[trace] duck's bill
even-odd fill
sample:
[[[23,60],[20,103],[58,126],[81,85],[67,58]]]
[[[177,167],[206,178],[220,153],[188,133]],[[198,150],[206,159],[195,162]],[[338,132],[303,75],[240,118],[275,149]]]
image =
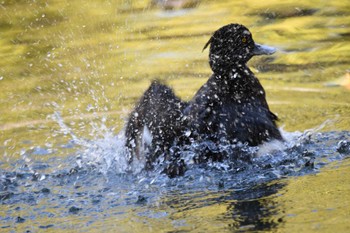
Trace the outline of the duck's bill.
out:
[[[254,55],[268,55],[272,54],[276,52],[276,49],[272,47],[264,45],[261,45],[256,43],[253,52]]]

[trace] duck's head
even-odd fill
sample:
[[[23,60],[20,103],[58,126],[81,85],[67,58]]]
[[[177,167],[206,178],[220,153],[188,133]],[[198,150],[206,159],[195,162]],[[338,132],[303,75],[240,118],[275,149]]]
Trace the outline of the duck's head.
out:
[[[209,61],[212,70],[216,73],[220,73],[228,71],[232,68],[236,66],[240,66],[246,64],[252,56],[257,55],[267,55],[272,54],[276,51],[274,48],[262,45],[256,44],[253,39],[251,33],[245,26],[238,24],[229,24],[215,31],[213,35],[204,47],[203,50],[207,48],[210,44]]]

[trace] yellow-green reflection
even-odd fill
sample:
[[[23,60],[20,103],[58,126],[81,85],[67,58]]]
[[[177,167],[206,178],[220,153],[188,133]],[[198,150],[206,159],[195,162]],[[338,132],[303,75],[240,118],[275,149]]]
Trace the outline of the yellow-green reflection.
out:
[[[245,24],[250,27],[257,41],[278,47],[282,51],[275,55],[273,62],[268,62],[263,58],[256,58],[251,64],[259,69],[270,71],[258,74],[266,88],[273,110],[280,115],[281,123],[288,130],[300,130],[317,126],[326,119],[338,115],[346,117],[349,112],[349,104],[345,101],[350,94],[338,88],[335,90],[323,87],[323,82],[333,80],[344,74],[349,65],[350,46],[348,42],[349,14],[347,1],[334,1],[330,2],[310,1],[304,3],[269,1],[265,2],[257,1],[242,2],[228,1],[204,1],[199,7],[177,16],[149,7],[149,1],[102,1],[86,2],[82,1],[20,2],[4,1],[1,8],[1,59],[0,64],[1,78],[1,128],[6,130],[38,122],[54,111],[53,101],[60,106],[64,116],[84,114],[89,104],[96,105],[96,99],[100,100],[95,111],[104,112],[112,119],[120,120],[121,108],[129,109],[151,80],[156,78],[169,80],[178,94],[186,99],[190,98],[198,87],[207,79],[211,72],[207,64],[207,52],[200,53],[211,32],[226,23],[237,22]],[[335,127],[343,129],[350,125],[340,120]],[[2,139],[9,138],[10,133],[3,134]],[[301,94],[299,87],[306,88]],[[310,115],[304,116],[307,108]],[[306,117],[310,120],[300,121]]]
[[[284,232],[287,230],[291,232],[309,232],[313,231],[330,232],[345,232],[349,231],[348,219],[350,218],[349,204],[350,206],[350,161],[349,159],[341,163],[337,162],[327,167],[320,173],[303,177],[298,177],[290,179],[287,186],[283,191],[283,195],[277,197],[276,201],[281,204],[280,208],[284,210],[284,222],[279,231]]]
[[[111,1],[55,1],[1,1],[0,6],[0,113],[0,152],[3,156],[3,161],[13,161],[20,157],[20,150],[30,147],[22,141],[32,141],[31,145],[42,145],[48,142],[59,143],[70,140],[70,135],[55,136],[60,127],[48,116],[58,110],[77,136],[90,137],[91,122],[100,122],[101,116],[107,116],[105,124],[117,133],[123,126],[123,120],[152,79],[165,79],[183,99],[189,99],[211,74],[207,61],[207,51],[201,52],[211,33],[223,25],[233,22],[243,23],[250,28],[256,41],[277,47],[280,51],[271,57],[261,57],[253,59],[250,64],[265,87],[272,110],[278,114],[285,129],[291,131],[299,131],[320,126],[325,120],[330,120],[323,130],[350,130],[350,92],[342,87],[328,87],[323,84],[332,81],[344,75],[350,64],[349,30],[350,26],[350,8],[348,0],[326,1],[309,1],[305,2],[272,0],[230,1],[225,0],[204,1],[196,8],[175,14],[150,7],[149,2],[140,0],[130,1],[121,0]],[[275,206],[277,214],[267,213],[261,222],[265,222],[282,231],[334,230],[339,232],[349,230],[347,225],[349,201],[347,162],[339,167],[328,168],[316,175],[294,178],[287,181],[287,186],[266,198],[255,200],[259,208]],[[113,233],[117,229],[121,232],[165,231],[169,230],[218,231],[239,229],[239,210],[233,217],[227,212],[234,211],[236,203],[241,203],[242,208],[250,205],[236,200],[234,196],[225,201],[220,198],[228,197],[231,193],[206,193],[206,201],[213,197],[219,200],[196,208],[187,209],[182,205],[170,206],[178,196],[167,197],[149,211],[167,213],[164,217],[152,218],[139,216],[143,208],[126,209],[126,216],[101,219],[90,226],[85,226],[87,219],[70,217],[54,218],[49,220],[38,218],[42,225],[46,222],[68,222],[85,230],[104,229]],[[196,196],[192,196],[189,202],[200,201]],[[62,150],[59,155],[66,156],[70,153]],[[26,207],[22,212],[36,211]],[[18,231],[26,230],[18,226]]]

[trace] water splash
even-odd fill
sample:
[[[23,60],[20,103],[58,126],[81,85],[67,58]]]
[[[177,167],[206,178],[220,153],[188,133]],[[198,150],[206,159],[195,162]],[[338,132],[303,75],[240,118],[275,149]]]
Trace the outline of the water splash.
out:
[[[247,176],[252,178],[244,180],[254,182],[259,178],[262,181],[279,178],[291,175],[300,175],[311,172],[316,172],[321,167],[334,160],[341,159],[347,155],[339,153],[338,149],[340,141],[350,141],[350,136],[348,132],[320,132],[324,127],[333,123],[335,120],[328,120],[318,127],[302,132],[287,132],[281,129],[283,135],[286,140],[284,142],[278,141],[272,141],[256,147],[250,147],[244,144],[231,144],[224,141],[219,144],[207,141],[197,142],[179,148],[177,147],[171,149],[179,153],[184,160],[189,170],[185,175],[184,179],[203,181],[202,175],[207,176],[208,171],[213,172],[212,175],[223,177],[235,175],[238,176],[246,176],[249,174],[256,174],[256,176]],[[123,130],[117,136],[104,125],[105,119],[103,119],[101,124],[94,124],[91,135],[94,139],[90,140],[77,137],[71,128],[65,124],[59,112],[55,112],[52,117],[59,125],[63,134],[70,135],[74,144],[79,146],[79,150],[76,151],[76,164],[81,169],[93,168],[106,176],[109,174],[130,174],[139,175],[140,182],[158,183],[157,179],[164,181],[164,176],[162,172],[168,163],[161,157],[153,172],[142,173],[145,164],[145,160],[136,160],[129,164],[128,161],[128,153],[125,147],[125,139]],[[205,164],[201,164],[202,156],[215,153],[225,155],[224,159],[219,161],[211,160],[207,160]],[[214,178],[214,184],[218,180]],[[240,183],[235,183],[231,185],[236,185]]]
[[[77,136],[73,129],[66,124],[60,113],[57,111],[49,117],[59,125],[59,134],[67,136],[69,147],[74,149],[68,160],[62,161],[56,172],[56,177],[62,177],[77,174],[76,179],[80,179],[83,174],[88,180],[100,173],[107,180],[114,180],[120,175],[132,176],[135,187],[147,189],[151,186],[171,188],[185,186],[191,187],[191,189],[216,188],[220,186],[239,188],[243,186],[259,184],[272,180],[290,176],[297,176],[316,172],[330,162],[344,159],[350,155],[350,132],[321,132],[322,128],[332,123],[332,121],[327,121],[318,127],[304,132],[287,132],[281,129],[285,142],[272,141],[256,147],[250,147],[244,144],[231,144],[223,140],[219,145],[209,141],[200,141],[181,147],[173,147],[172,151],[180,155],[187,165],[187,170],[184,176],[170,179],[162,172],[168,163],[163,157],[158,160],[154,170],[148,172],[144,171],[145,159],[135,160],[129,165],[128,158],[128,153],[125,147],[125,139],[123,130],[117,135],[105,125],[107,119],[102,117],[101,122],[95,122],[91,123],[90,139]],[[38,179],[46,179],[51,176],[32,167],[44,166],[31,160],[31,154],[47,151],[45,147],[38,147],[30,151],[23,151],[21,167],[28,167],[27,171]],[[217,160],[209,159],[203,162],[203,156],[214,153],[224,155],[223,159]],[[53,152],[59,150],[50,144],[50,156],[56,156]]]
[[[51,117],[59,124],[61,133],[65,135],[69,135],[72,139],[72,143],[79,148],[76,152],[76,163],[79,168],[87,169],[87,167],[95,169],[104,174],[106,174],[111,171],[116,174],[123,174],[130,171],[130,166],[127,159],[127,150],[124,148],[125,140],[122,133],[116,135],[105,126],[105,118],[102,118],[101,124],[91,123],[92,128],[90,134],[94,138],[90,140],[82,138],[76,136],[73,131],[64,121],[59,112],[55,112]],[[137,166],[133,167],[137,172]]]

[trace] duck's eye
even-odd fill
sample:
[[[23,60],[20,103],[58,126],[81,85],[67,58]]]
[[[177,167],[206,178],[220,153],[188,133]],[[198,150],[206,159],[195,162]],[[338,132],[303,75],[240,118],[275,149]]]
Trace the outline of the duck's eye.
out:
[[[246,43],[247,41],[246,37],[243,37],[242,40],[243,43]]]

